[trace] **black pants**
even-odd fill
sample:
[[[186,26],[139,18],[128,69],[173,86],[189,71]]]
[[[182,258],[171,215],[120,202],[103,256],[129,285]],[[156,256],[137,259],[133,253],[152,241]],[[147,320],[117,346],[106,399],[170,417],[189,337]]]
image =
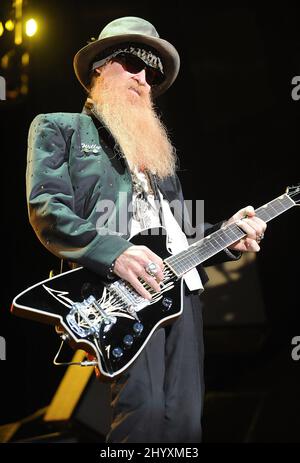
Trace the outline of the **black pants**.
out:
[[[107,442],[114,443],[197,443],[201,441],[201,419],[204,389],[203,378],[203,347],[202,312],[198,294],[184,295],[184,309],[182,315],[174,322],[166,328],[161,328],[154,334],[144,350],[130,369],[119,379],[112,384],[112,396],[113,418],[111,429],[107,437]]]

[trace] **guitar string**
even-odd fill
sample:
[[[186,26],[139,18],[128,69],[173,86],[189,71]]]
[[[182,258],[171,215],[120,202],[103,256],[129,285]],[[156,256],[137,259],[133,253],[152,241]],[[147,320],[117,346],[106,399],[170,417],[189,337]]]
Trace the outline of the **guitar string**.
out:
[[[235,224],[233,224],[226,229],[220,230],[211,235],[211,236],[205,243],[205,239],[198,244],[193,246],[185,252],[183,251],[175,256],[170,256],[167,263],[171,263],[171,265],[182,264],[184,260],[186,260],[192,256],[196,254],[197,258],[205,258],[209,257],[215,253],[220,251],[245,235]],[[263,206],[256,211],[257,215],[262,215],[265,220],[269,220],[280,214],[286,210],[294,204],[287,206],[288,205],[283,206],[283,210],[279,211],[274,206],[273,204],[269,203],[268,207],[272,207],[276,212],[271,214],[266,214],[266,206]],[[211,246],[214,246],[213,241],[217,244],[216,251],[212,249],[213,252],[208,254],[207,251],[211,251]],[[218,242],[218,237],[224,242],[224,235],[227,240],[225,244]],[[233,233],[235,237],[230,236],[229,232]],[[278,206],[282,206],[280,203]]]
[[[183,265],[185,263],[187,264],[189,259],[194,256],[194,265],[200,264],[199,259],[205,259],[220,251],[245,235],[240,229],[233,224],[230,228],[220,230],[210,237],[206,242],[204,241],[193,247],[185,253],[183,252],[178,256],[171,256],[168,261],[174,264],[184,268],[179,268],[179,272],[186,271],[186,269]],[[265,220],[269,220],[283,212],[293,205],[284,205],[283,210],[277,210],[272,203],[269,207],[271,207],[276,211],[271,214],[266,213],[265,207],[260,208],[256,211],[258,215],[260,214]],[[218,238],[226,243],[218,242]],[[278,204],[278,206],[282,206],[282,204]],[[233,232],[233,239],[232,235]]]
[[[197,243],[186,250],[182,251],[176,255],[168,257],[165,261],[167,265],[170,264],[171,268],[178,267],[179,273],[185,273],[190,267],[192,268],[197,265],[202,261],[221,251],[239,239],[246,235],[236,224],[231,224],[225,229],[221,229],[213,233],[213,234]],[[269,221],[295,205],[293,201],[285,194],[265,205],[260,207],[256,211],[256,215],[266,221]],[[193,260],[195,265],[185,268],[184,264],[189,264],[188,260]],[[218,239],[224,241],[219,243]],[[234,236],[229,236],[233,234]]]

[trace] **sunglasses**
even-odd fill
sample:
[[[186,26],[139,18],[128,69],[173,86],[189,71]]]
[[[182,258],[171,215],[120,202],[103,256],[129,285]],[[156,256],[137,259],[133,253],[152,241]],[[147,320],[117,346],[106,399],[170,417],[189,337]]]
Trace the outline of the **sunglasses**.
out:
[[[147,65],[143,60],[136,56],[131,54],[125,53],[121,53],[110,60],[116,62],[122,65],[123,69],[128,72],[132,74],[137,74],[145,69],[146,79],[147,82],[151,87],[156,86],[161,84],[165,78],[164,74],[158,69],[153,68]]]

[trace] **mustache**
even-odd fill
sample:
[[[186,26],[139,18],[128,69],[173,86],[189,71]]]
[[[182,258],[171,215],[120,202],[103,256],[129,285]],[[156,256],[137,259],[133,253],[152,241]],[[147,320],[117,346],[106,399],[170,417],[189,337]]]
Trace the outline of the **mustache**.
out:
[[[136,91],[139,95],[140,96],[146,99],[149,99],[148,94],[146,91],[145,85],[142,83],[136,82],[138,81],[133,80],[133,81],[129,83],[128,88],[128,89],[132,89]]]

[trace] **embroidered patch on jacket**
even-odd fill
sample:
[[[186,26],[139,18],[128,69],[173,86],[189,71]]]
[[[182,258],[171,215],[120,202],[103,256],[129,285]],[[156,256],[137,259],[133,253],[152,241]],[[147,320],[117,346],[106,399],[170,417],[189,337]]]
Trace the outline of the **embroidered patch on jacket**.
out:
[[[100,152],[101,148],[99,145],[95,144],[91,144],[81,143],[81,151],[87,154],[87,153],[91,153],[98,154]]]

